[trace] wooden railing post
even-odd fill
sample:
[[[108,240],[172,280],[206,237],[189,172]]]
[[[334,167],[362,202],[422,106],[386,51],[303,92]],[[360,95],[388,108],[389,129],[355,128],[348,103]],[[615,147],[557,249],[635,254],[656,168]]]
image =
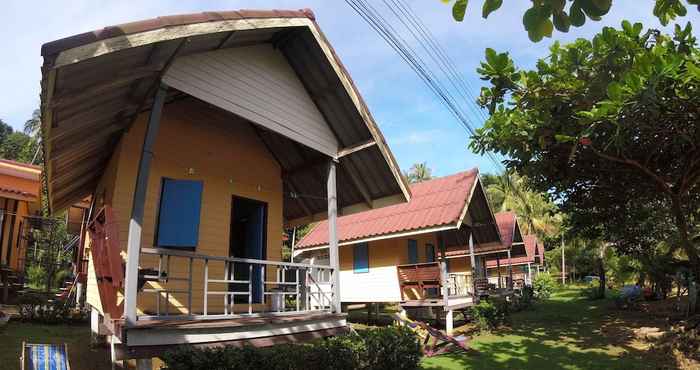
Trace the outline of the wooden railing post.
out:
[[[127,259],[124,289],[124,313],[127,326],[134,325],[137,319],[137,298],[139,267],[139,260],[143,219],[144,213],[146,194],[151,163],[153,156],[153,147],[156,139],[163,106],[167,93],[167,87],[163,83],[156,92],[147,127],[138,168],[128,232],[127,249]]]
[[[337,231],[336,226],[338,216],[337,207],[336,171],[336,159],[331,159],[328,170],[327,185],[328,214],[329,236],[329,250],[330,264],[333,270],[331,275],[332,283],[332,301],[331,308],[334,313],[341,313],[340,280],[339,257]]]

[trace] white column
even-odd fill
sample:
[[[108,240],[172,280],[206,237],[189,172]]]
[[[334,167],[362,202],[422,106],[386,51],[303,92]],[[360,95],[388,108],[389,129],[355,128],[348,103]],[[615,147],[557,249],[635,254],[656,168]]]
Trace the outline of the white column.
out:
[[[91,307],[90,310],[90,315],[91,337],[91,344],[95,344],[99,343],[99,323],[100,325],[99,313],[96,309]]]
[[[327,182],[328,215],[329,235],[329,252],[330,264],[333,269],[332,282],[333,295],[332,296],[332,310],[337,313],[341,313],[340,280],[339,257],[337,230],[337,200],[336,177],[336,160],[330,160]]]
[[[147,186],[153,152],[153,148],[159,127],[163,104],[167,93],[166,85],[161,85],[156,93],[148,122],[137,175],[128,232],[127,247],[127,260],[124,287],[124,314],[127,326],[134,325],[137,319],[137,302],[138,274],[142,227]]]
[[[530,286],[532,283],[532,276],[531,267],[531,263],[528,263],[528,279]]]
[[[83,283],[81,282],[77,282],[76,285],[76,308],[79,309],[82,307],[82,302],[81,302],[83,291]]]
[[[477,280],[476,264],[474,252],[473,233],[471,229],[470,230],[468,245],[469,243],[469,249],[471,269],[472,286],[471,289],[472,289],[474,294],[476,294],[476,278]]]
[[[453,318],[454,320],[453,310],[449,310],[446,314],[446,332],[448,335],[452,335],[454,326],[454,323]]]
[[[507,287],[509,289],[513,289],[513,280],[512,267],[511,250],[509,249],[507,253],[508,259],[508,265],[509,279],[509,283]]]

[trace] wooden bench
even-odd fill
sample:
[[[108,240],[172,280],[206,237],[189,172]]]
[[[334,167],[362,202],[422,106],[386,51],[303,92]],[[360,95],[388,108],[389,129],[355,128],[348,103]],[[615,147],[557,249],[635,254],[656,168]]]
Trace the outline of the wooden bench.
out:
[[[397,270],[402,300],[406,300],[405,289],[412,288],[417,290],[419,295],[418,299],[424,299],[426,296],[427,289],[439,289],[441,286],[440,265],[435,261],[434,263],[428,263],[405,265],[401,265],[397,266]]]

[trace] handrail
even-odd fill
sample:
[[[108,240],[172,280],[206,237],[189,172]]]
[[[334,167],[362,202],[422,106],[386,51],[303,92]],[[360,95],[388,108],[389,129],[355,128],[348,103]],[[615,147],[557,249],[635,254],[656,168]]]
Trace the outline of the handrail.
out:
[[[332,267],[328,265],[314,265],[310,264],[275,261],[253,259],[234,257],[216,256],[206,255],[184,251],[173,250],[164,248],[142,248],[140,253],[155,255],[166,255],[189,258],[204,259],[218,261],[224,261],[242,263],[249,263],[269,265],[304,268],[309,268],[332,269]]]
[[[331,305],[333,292],[327,293],[312,275],[313,271],[337,273],[331,266],[283,262],[243,258],[205,255],[191,252],[159,248],[142,248],[141,253],[160,257],[152,269],[141,268],[147,271],[140,277],[147,281],[158,282],[161,286],[141,287],[140,292],[156,294],[155,315],[139,315],[139,319],[169,319],[185,315],[202,319],[246,317],[260,313],[254,311],[254,305],[261,303],[266,307],[262,309],[273,314],[283,314],[291,312],[305,312],[311,310],[311,300],[315,299],[318,304],[314,309],[319,308],[326,310],[332,309]],[[201,306],[194,310],[192,305],[193,291],[193,272],[192,265],[194,260],[201,260],[203,264],[203,279],[196,284],[203,284]],[[184,272],[187,276],[173,276],[171,269],[171,258],[185,258],[188,262],[188,268]],[[187,305],[173,315],[170,310],[170,298],[175,294],[183,294],[187,301]],[[209,268],[212,263],[224,263],[223,276],[213,276]],[[211,312],[210,305],[212,301],[223,300],[223,305],[216,304],[224,313]],[[242,271],[247,271],[248,277],[236,278],[234,270],[239,271],[238,264],[246,265]],[[160,306],[164,295],[165,301],[164,313]],[[209,284],[219,284],[215,291]],[[221,284],[225,284],[225,288],[220,288]],[[291,297],[291,306],[287,300]],[[321,283],[326,283],[322,277]],[[169,286],[168,282],[176,284]]]

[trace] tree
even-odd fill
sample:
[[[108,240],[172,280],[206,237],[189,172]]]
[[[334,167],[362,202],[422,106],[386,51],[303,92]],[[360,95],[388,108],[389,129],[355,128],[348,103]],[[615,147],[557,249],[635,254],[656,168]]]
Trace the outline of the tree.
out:
[[[41,127],[41,109],[35,109],[32,114],[31,118],[25,122],[24,129],[24,133],[34,138],[38,137]]]
[[[4,122],[1,118],[0,120],[0,143],[4,142],[4,141],[8,135],[9,136],[13,131],[12,127]]]
[[[570,4],[567,10],[567,0],[532,0],[532,6],[523,14],[523,25],[530,39],[535,42],[539,42],[544,37],[550,37],[555,29],[562,32],[568,32],[571,26],[579,27],[585,24],[586,20],[600,21],[609,11],[612,5],[612,0],[569,0]],[[679,17],[685,16],[688,11],[685,4],[696,6],[700,12],[700,0],[655,0],[655,6],[652,13],[665,25]],[[459,22],[464,20],[469,0],[455,0],[452,6],[452,14],[454,19]],[[492,13],[502,6],[504,0],[484,0],[482,7],[482,17],[486,19]],[[442,0],[443,3],[449,4],[453,0]]]
[[[658,205],[671,215],[678,242],[688,256],[696,277],[700,277],[700,257],[690,237],[700,221],[700,97],[700,57],[690,24],[683,28],[676,26],[672,37],[653,30],[642,33],[643,26],[624,21],[620,30],[607,27],[590,41],[582,39],[565,46],[554,43],[547,58],[539,60],[534,70],[518,70],[506,52],[499,54],[489,48],[478,72],[492,85],[482,89],[478,104],[489,109],[490,117],[482,128],[478,129],[470,145],[477,152],[495,151],[506,157],[506,166],[528,177],[537,190],[550,193],[557,198],[564,209],[571,209],[575,218],[581,210],[592,207],[596,213],[610,216],[624,212],[627,206],[639,207],[640,202]],[[611,219],[598,219],[599,224]]]
[[[544,194],[534,191],[529,186],[526,178],[515,173],[509,174],[505,172],[499,175],[487,174],[481,177],[492,208],[496,212],[513,211],[518,215],[522,231],[526,234],[536,234],[542,238],[558,236],[563,217],[558,213],[556,205],[549,201]]]
[[[428,167],[426,162],[421,163],[417,163],[413,164],[409,171],[404,174],[409,182],[410,183],[416,183],[432,179],[431,172],[432,174],[432,170]]]
[[[13,160],[26,163],[31,163],[39,144],[32,138],[22,132],[11,132],[0,144],[0,156],[1,158]]]

